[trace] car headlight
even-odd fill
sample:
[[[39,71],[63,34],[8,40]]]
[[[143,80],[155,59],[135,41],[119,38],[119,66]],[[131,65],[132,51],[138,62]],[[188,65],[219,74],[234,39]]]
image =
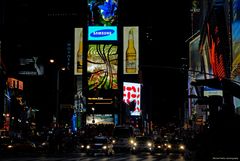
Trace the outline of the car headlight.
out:
[[[44,142],[40,145],[45,146],[48,144],[45,142]]]
[[[169,145],[168,143],[167,148],[171,149],[172,147],[170,143]]]
[[[185,146],[183,145],[179,145],[179,149],[182,150],[186,149],[185,148]]]
[[[90,145],[87,145],[86,148],[89,149],[90,149]]]
[[[107,146],[105,145],[101,148],[106,149],[107,149]]]
[[[134,140],[131,139],[130,142],[130,144],[134,144]]]
[[[151,147],[153,145],[151,144],[153,143],[149,142],[147,143],[148,147]]]

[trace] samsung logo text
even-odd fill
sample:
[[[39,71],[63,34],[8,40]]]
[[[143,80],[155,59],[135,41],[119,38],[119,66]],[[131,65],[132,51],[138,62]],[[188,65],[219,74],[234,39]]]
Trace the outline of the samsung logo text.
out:
[[[103,30],[99,30],[95,31],[90,34],[91,37],[103,37],[112,35],[114,32],[114,30],[110,29],[105,29]]]

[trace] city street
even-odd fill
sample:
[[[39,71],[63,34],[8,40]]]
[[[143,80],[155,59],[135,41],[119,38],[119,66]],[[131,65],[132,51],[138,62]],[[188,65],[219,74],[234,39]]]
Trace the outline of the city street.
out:
[[[143,153],[138,155],[127,154],[123,153],[119,153],[112,156],[99,156],[101,155],[95,156],[90,156],[92,157],[87,156],[83,153],[71,153],[67,154],[63,154],[47,156],[30,156],[32,157],[27,156],[23,156],[19,157],[20,156],[14,157],[9,157],[1,158],[1,161],[47,161],[105,161],[109,160],[116,161],[140,161],[138,160],[145,161],[185,161],[184,157],[180,155],[174,155],[172,154],[165,156],[161,154],[157,154],[153,155]]]

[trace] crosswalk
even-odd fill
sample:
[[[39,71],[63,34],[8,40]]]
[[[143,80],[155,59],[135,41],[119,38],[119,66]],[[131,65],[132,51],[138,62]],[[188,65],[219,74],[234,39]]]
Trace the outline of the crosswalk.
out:
[[[162,155],[155,155],[141,154],[137,155],[125,154],[116,154],[112,156],[87,156],[86,155],[77,153],[78,154],[64,154],[54,155],[48,156],[50,155],[43,156],[45,155],[37,156],[15,156],[0,158],[1,161],[185,161],[184,157],[183,156],[175,155],[170,155],[166,156]]]

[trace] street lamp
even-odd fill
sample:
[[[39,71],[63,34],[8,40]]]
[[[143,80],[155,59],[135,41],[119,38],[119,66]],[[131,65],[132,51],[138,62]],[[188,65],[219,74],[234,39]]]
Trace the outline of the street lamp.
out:
[[[60,106],[58,105],[60,105],[59,101],[60,95],[60,73],[61,71],[65,71],[67,69],[64,67],[60,67],[56,66],[56,82],[57,80],[56,85],[56,127],[59,127],[59,112]],[[54,65],[55,61],[54,59],[50,59],[49,61],[52,65],[53,63]]]
[[[96,108],[92,107],[92,113],[93,111],[92,116],[92,122],[94,125],[95,121],[94,114],[95,109]]]

